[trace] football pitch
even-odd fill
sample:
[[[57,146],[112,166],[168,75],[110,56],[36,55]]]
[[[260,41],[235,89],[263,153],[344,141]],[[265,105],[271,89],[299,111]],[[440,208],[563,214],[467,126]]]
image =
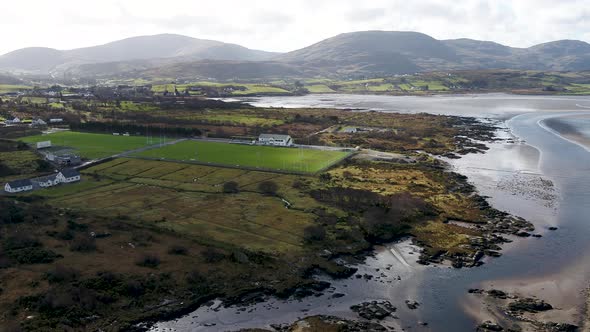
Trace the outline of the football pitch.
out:
[[[238,167],[257,168],[261,169],[313,173],[317,172],[339,161],[348,156],[350,152],[333,151],[309,149],[261,146],[190,140],[137,153],[133,156],[167,160],[175,160],[179,161],[205,163]]]

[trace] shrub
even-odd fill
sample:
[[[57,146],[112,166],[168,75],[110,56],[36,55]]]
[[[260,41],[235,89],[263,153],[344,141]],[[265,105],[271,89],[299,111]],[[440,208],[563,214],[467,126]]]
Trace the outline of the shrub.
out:
[[[266,195],[276,195],[276,194],[278,190],[278,186],[275,182],[271,181],[262,181],[258,186],[259,191]]]
[[[146,254],[138,260],[137,259],[136,265],[146,267],[155,268],[160,265],[161,262],[158,256],[151,254]]]
[[[168,254],[175,255],[185,255],[188,253],[188,249],[186,247],[178,245],[174,245],[170,247],[168,251]]]
[[[62,257],[62,256],[55,253],[55,252],[38,247],[32,247],[30,248],[26,248],[15,250],[10,251],[7,253],[10,258],[20,264],[38,264],[51,263],[56,259]]]
[[[213,263],[218,262],[224,259],[225,258],[225,254],[219,250],[211,247],[207,247],[202,253],[202,255],[204,259],[207,263]]]
[[[238,193],[239,191],[239,186],[237,182],[233,181],[228,181],[230,182],[225,182],[223,185],[223,193]]]
[[[41,246],[41,243],[35,238],[29,235],[21,233],[18,233],[14,235],[7,238],[4,242],[4,249],[7,251],[26,248],[37,247]]]
[[[304,230],[304,239],[308,242],[313,242],[320,241],[324,240],[326,236],[326,232],[324,227],[323,226],[315,225],[310,225],[312,226],[307,226]]]
[[[70,245],[70,250],[72,251],[83,252],[92,252],[96,250],[96,246],[95,239],[91,237],[87,236],[79,236],[74,239]]]
[[[61,265],[57,265],[51,270],[45,273],[45,279],[51,283],[60,283],[65,281],[69,281],[76,280],[79,276],[79,272],[72,268],[66,267]]]

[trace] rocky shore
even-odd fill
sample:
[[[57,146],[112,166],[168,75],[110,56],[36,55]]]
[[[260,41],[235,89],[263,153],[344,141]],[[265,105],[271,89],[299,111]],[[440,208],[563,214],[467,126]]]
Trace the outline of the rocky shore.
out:
[[[559,322],[547,321],[539,314],[557,309],[549,303],[541,299],[529,297],[521,297],[520,295],[497,289],[483,290],[485,289],[469,289],[468,292],[473,295],[482,297],[482,300],[498,310],[500,314],[497,321],[486,320],[479,325],[476,330],[481,332],[494,331],[528,331],[551,332],[572,332],[579,331],[579,327],[573,324],[566,322]]]

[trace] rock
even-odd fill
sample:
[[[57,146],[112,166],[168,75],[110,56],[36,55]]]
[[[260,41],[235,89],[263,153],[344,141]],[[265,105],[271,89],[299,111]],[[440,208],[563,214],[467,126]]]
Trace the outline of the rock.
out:
[[[507,294],[503,291],[495,289],[494,289],[487,291],[488,296],[489,296],[500,299],[507,299]]]
[[[530,237],[531,235],[531,234],[525,231],[520,231],[518,232],[514,235],[521,237]]]
[[[533,234],[532,237],[539,238],[543,237],[542,236],[541,234]]]
[[[549,227],[548,230],[554,231],[558,229],[558,227],[551,226],[553,227]]]
[[[416,301],[406,300],[405,302],[408,308],[412,310],[413,310],[417,309],[420,304]]]
[[[542,300],[530,298],[523,298],[510,303],[508,307],[509,310],[517,312],[528,312],[535,313],[541,311],[546,311],[554,308],[548,303]]]
[[[550,332],[575,332],[579,330],[579,327],[575,325],[567,323],[560,323],[548,322],[550,323],[543,324],[545,329]]]
[[[485,321],[477,327],[476,331],[482,331],[480,332],[489,331],[501,331],[505,330],[499,325],[490,321]]]
[[[474,288],[470,288],[468,291],[468,293],[475,294],[481,294],[485,291],[482,289]]]
[[[358,305],[351,306],[350,309],[361,317],[368,320],[380,320],[391,315],[397,309],[388,301],[372,301],[370,302],[365,302]]]
[[[340,298],[345,296],[345,294],[341,293],[336,293],[332,295],[332,298]]]

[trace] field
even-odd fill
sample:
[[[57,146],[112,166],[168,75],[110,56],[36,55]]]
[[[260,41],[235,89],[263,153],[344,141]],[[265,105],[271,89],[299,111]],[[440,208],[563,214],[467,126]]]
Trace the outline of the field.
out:
[[[80,155],[85,158],[92,159],[102,158],[130,150],[132,150],[166,141],[166,139],[158,137],[152,138],[148,138],[144,136],[117,136],[105,134],[99,134],[65,131],[49,134],[24,137],[20,139],[27,143],[33,143],[50,140],[54,146],[59,146],[70,147],[77,150]]]
[[[171,160],[204,162],[208,163],[232,166],[240,166],[265,169],[314,173],[327,167],[347,156],[349,152],[328,151],[308,149],[285,148],[231,144],[223,143],[199,141],[185,141],[176,144],[137,153],[135,156],[153,158],[159,158]]]
[[[303,197],[291,186],[298,176],[262,172],[166,162],[121,158],[84,170],[83,175],[87,178],[101,177],[100,181],[90,180],[71,185],[40,191],[36,193],[47,197],[52,205],[70,207],[109,216],[129,216],[137,220],[198,237],[217,246],[237,245],[243,248],[273,252],[292,252],[302,250],[303,228],[313,223],[314,215],[302,210],[319,203],[308,197]],[[264,195],[258,192],[258,183],[271,180],[277,184],[279,195],[292,203],[294,208],[286,209],[283,201],[277,197]],[[239,187],[239,194],[222,194],[222,184],[228,181],[235,181]]]

